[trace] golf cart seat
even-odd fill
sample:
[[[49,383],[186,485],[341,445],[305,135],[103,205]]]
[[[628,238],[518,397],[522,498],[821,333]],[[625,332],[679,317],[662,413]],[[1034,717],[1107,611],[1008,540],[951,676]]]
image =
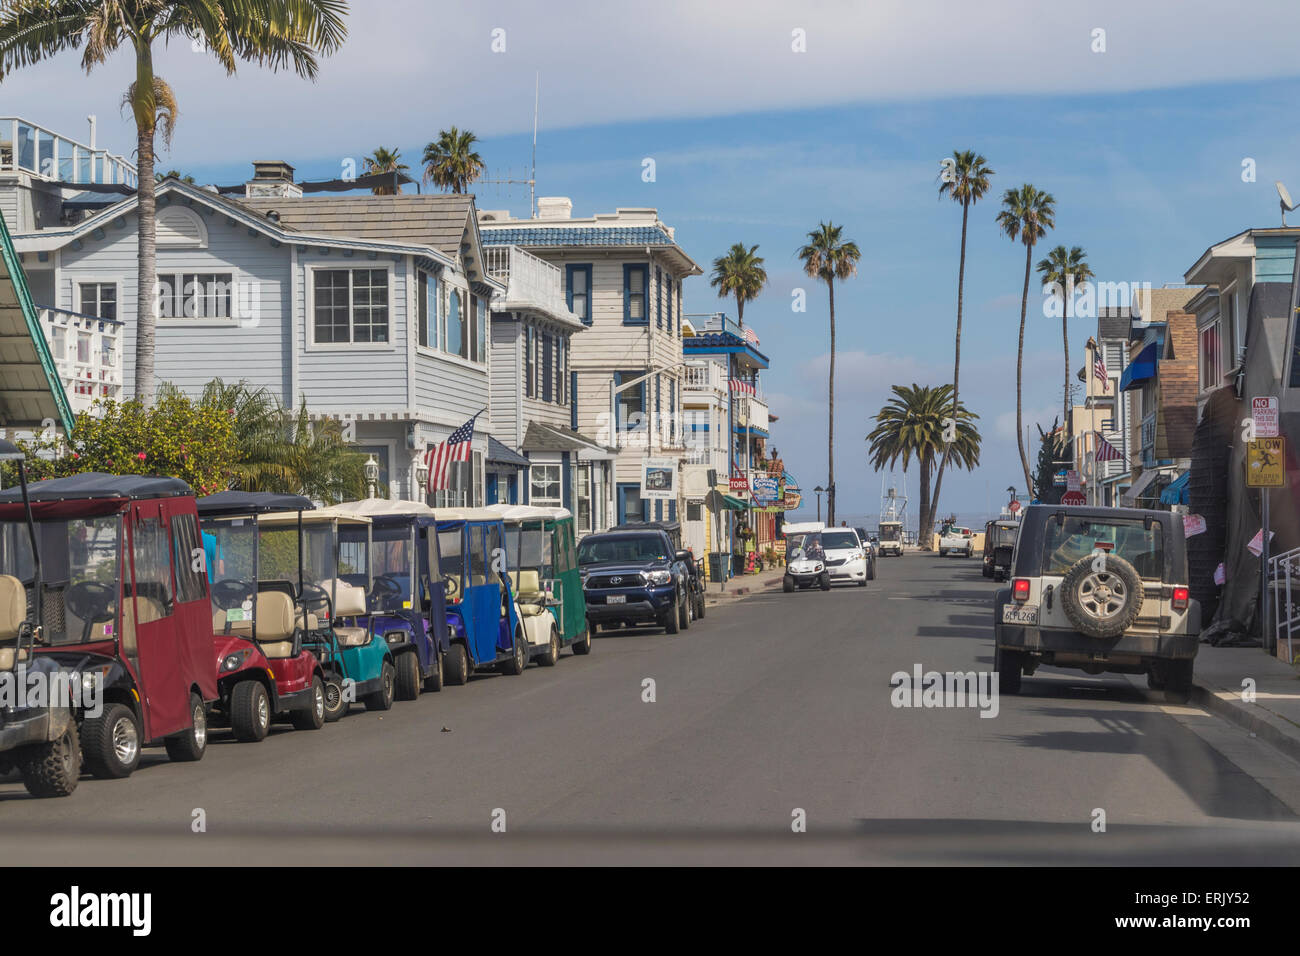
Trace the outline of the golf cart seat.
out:
[[[259,647],[268,659],[285,659],[293,657],[293,635],[296,625],[292,599],[282,591],[264,591],[257,594],[256,615],[256,639]],[[253,638],[254,620],[246,619],[229,623],[229,633],[247,638]],[[226,628],[224,612],[217,612],[214,616],[214,629],[221,633]]]
[[[335,582],[335,619],[354,618],[368,614],[365,588],[352,585],[340,578]],[[334,630],[340,645],[346,647],[362,646],[367,643],[369,636],[369,628],[360,626],[335,626]]]
[[[17,661],[27,659],[28,653],[26,649],[18,650],[16,646],[20,632],[27,616],[26,590],[18,578],[7,575],[0,575],[0,671],[8,671],[13,669]]]
[[[534,570],[526,570],[511,573],[511,586],[515,593],[520,614],[525,617],[537,616],[545,610],[545,593],[541,587],[539,571]]]

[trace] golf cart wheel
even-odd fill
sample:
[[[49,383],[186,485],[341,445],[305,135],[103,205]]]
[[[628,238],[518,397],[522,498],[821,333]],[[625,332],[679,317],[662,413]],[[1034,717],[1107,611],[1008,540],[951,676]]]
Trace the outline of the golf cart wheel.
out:
[[[697,619],[704,619],[706,612],[706,599],[704,594],[700,593],[697,597],[697,611],[696,615]]]
[[[831,591],[831,585],[830,578],[828,573],[823,573],[820,583],[821,590],[826,591]]]
[[[548,647],[546,653],[539,658],[539,663],[543,666],[554,666],[558,661],[560,650],[558,634],[554,626],[551,630]]]
[[[572,648],[574,655],[586,655],[591,652],[594,627],[588,620],[588,627],[584,634],[580,639],[573,642]]]
[[[164,742],[166,751],[170,759],[177,762],[195,762],[201,759],[206,751],[208,735],[206,710],[202,700],[198,694],[192,693],[190,699],[191,727],[180,734],[167,738]]]
[[[502,663],[501,668],[502,672],[511,676],[520,676],[527,667],[528,659],[528,649],[526,639],[521,631],[516,631],[512,649],[513,653],[510,659]]]
[[[1103,558],[1090,555],[1080,559],[1067,570],[1058,589],[1066,616],[1078,631],[1091,637],[1105,639],[1119,636],[1131,626],[1140,613],[1144,601],[1143,585],[1135,567],[1123,558],[1112,554],[1105,554]],[[1101,570],[1094,570],[1094,561],[1104,561]]]
[[[868,580],[875,580],[876,575],[875,572],[875,566],[874,559],[868,563],[866,578]]]
[[[424,690],[427,692],[440,692],[444,685],[443,654],[439,649],[435,648],[433,652],[434,662],[433,672],[424,680]]]
[[[350,703],[346,700],[342,679],[335,675],[329,675],[324,682],[324,712],[323,717],[325,722],[334,722],[342,718],[350,710]]]
[[[1175,660],[1166,662],[1164,669],[1165,675],[1164,697],[1167,703],[1186,704],[1189,700],[1192,687],[1193,665],[1193,660]]]
[[[406,701],[415,700],[420,696],[422,683],[418,653],[413,650],[402,654],[397,660],[396,668],[395,689],[396,699]]]
[[[313,676],[311,687],[311,707],[305,710],[296,710],[292,712],[291,719],[293,727],[297,730],[319,730],[323,725],[326,718],[326,690],[324,684],[319,676]]]
[[[453,643],[447,652],[444,664],[445,683],[449,685],[463,685],[467,683],[469,673],[467,653],[465,646],[460,643]]]
[[[1010,651],[1005,651],[1000,647],[995,647],[994,667],[999,677],[999,693],[1014,695],[1020,693],[1024,660],[1022,652]]]
[[[259,680],[249,679],[236,684],[231,694],[230,715],[231,728],[237,740],[244,742],[257,742],[263,740],[268,734],[271,717],[269,696],[265,687]]]
[[[391,662],[384,661],[380,677],[380,688],[364,697],[364,703],[368,711],[386,711],[392,708],[395,690],[395,670]]]
[[[681,630],[689,629],[691,621],[691,599],[689,595],[684,595],[684,598],[679,607],[679,626]]]
[[[75,721],[69,720],[63,735],[57,740],[25,748],[18,762],[24,785],[32,796],[45,798],[70,795],[76,788],[82,765],[82,759]]]
[[[103,779],[115,779],[128,777],[138,766],[141,750],[141,731],[135,713],[123,704],[111,703],[105,705],[100,717],[84,719],[81,729],[83,765],[93,776]]]
[[[795,589],[793,580],[789,575],[783,576],[782,587],[784,593],[792,593]]]

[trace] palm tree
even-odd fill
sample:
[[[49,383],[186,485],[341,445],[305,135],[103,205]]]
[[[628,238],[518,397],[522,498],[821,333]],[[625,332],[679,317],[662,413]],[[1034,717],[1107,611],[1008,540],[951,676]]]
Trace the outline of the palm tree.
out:
[[[1063,303],[1062,325],[1065,373],[1063,399],[1063,420],[1065,424],[1065,448],[1068,456],[1072,451],[1073,431],[1073,418],[1070,400],[1070,366],[1068,338],[1068,318],[1076,284],[1092,279],[1094,275],[1087,262],[1086,252],[1078,245],[1067,250],[1063,245],[1059,245],[1048,252],[1046,257],[1039,261],[1036,268],[1045,285],[1054,285],[1060,289]]]
[[[400,149],[389,150],[383,147],[377,147],[371,155],[363,159],[363,172],[368,175],[403,173],[409,170],[409,165],[400,162]],[[397,193],[396,182],[372,187],[371,192],[375,195],[393,195]]]
[[[1033,485],[1024,442],[1022,397],[1024,336],[1033,247],[1054,225],[1054,197],[1025,183],[1020,189],[1007,189],[1002,200],[1003,207],[997,216],[997,221],[1003,233],[1013,242],[1020,238],[1026,249],[1026,256],[1018,343],[1016,400],[1017,422],[1017,442],[1027,489]]]
[[[756,255],[757,245],[747,247],[742,243],[734,243],[725,256],[716,257],[712,264],[713,272],[709,284],[718,290],[719,299],[733,294],[736,300],[738,325],[743,328],[743,311],[745,303],[756,299],[768,281],[767,273],[763,267],[764,259]]]
[[[805,273],[811,277],[825,281],[828,285],[830,329],[830,355],[828,393],[828,524],[833,524],[835,515],[834,438],[834,385],[836,340],[834,298],[834,281],[838,279],[842,281],[856,275],[861,253],[856,243],[842,238],[842,227],[824,222],[808,235],[809,242],[796,253],[803,262]]]
[[[480,176],[484,168],[483,159],[473,148],[478,139],[472,132],[452,126],[449,130],[440,131],[437,140],[426,145],[422,160],[425,165],[424,178],[444,189],[448,189],[457,194],[464,193],[469,185]]]
[[[328,55],[340,46],[346,35],[347,0],[42,0],[23,0],[0,7],[0,82],[16,69],[44,61],[67,49],[82,49],[81,66],[88,72],[107,61],[120,47],[129,47],[135,60],[135,79],[123,99],[132,109],[137,130],[138,209],[139,214],[135,397],[149,406],[155,394],[154,353],[156,320],[154,297],[144,292],[156,286],[156,228],[155,133],[160,127],[167,144],[179,112],[170,86],[154,72],[153,51],[155,41],[198,40],[231,75],[241,60],[277,70],[290,65],[299,76],[315,80],[318,55]]]
[[[900,461],[906,470],[914,456],[920,469],[920,517],[925,536],[929,535],[938,501],[931,495],[930,478],[937,459],[941,454],[959,467],[971,470],[979,465],[981,438],[973,422],[979,417],[960,404],[954,408],[952,400],[953,387],[949,385],[931,387],[914,384],[910,386],[892,385],[893,398],[874,416],[875,426],[867,437],[869,460],[875,469],[892,468]],[[947,444],[943,441],[944,419],[953,417],[955,425],[955,440]]]
[[[305,495],[318,501],[333,502],[363,497],[367,490],[364,475],[365,456],[344,443],[340,424],[334,419],[311,421],[304,404],[296,414],[283,407],[277,398],[264,388],[252,388],[244,382],[229,385],[216,378],[205,387],[199,403],[203,408],[233,415],[235,456],[231,485],[245,491],[271,491]]]
[[[182,182],[192,185],[196,184],[194,177],[189,174],[182,174],[179,170],[172,169],[165,172],[155,173],[154,179],[156,183],[160,184],[168,179],[176,179]]]
[[[958,289],[953,386],[953,419],[959,400],[959,385],[966,250],[969,208],[987,194],[994,171],[987,165],[986,158],[972,150],[954,150],[952,158],[951,177],[940,180],[939,197],[946,195],[962,206],[962,218]],[[944,473],[950,457],[945,453],[940,463],[934,489],[933,507],[937,509]],[[931,529],[923,523],[920,528],[922,547],[928,549]]]

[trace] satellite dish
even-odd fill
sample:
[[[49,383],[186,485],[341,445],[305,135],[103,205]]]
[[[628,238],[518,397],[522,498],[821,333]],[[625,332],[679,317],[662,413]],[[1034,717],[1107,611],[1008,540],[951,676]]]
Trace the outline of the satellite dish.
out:
[[[1286,227],[1286,221],[1285,217],[1286,213],[1295,210],[1297,207],[1285,185],[1280,181],[1276,181],[1275,186],[1279,195],[1282,214],[1282,225]]]

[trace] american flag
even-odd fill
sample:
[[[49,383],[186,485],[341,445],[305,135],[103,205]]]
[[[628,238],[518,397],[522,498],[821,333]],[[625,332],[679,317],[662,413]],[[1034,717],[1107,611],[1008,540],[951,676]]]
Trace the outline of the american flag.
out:
[[[730,390],[733,392],[738,392],[750,395],[756,395],[756,388],[754,383],[739,379],[734,378],[730,380]]]
[[[1095,357],[1094,368],[1094,375],[1103,382],[1103,389],[1108,388],[1108,378],[1107,369],[1102,357],[1099,352]]]
[[[1098,441],[1097,448],[1095,455],[1095,460],[1100,462],[1113,461],[1119,461],[1123,460],[1123,455],[1098,432],[1096,435]]]
[[[428,469],[428,477],[426,483],[426,492],[431,494],[435,491],[444,490],[448,487],[449,466],[453,462],[465,462],[470,460],[475,421],[480,412],[450,434],[447,440],[432,447],[426,452],[425,463]]]
[[[760,344],[759,339],[753,329],[747,327],[744,331],[745,340],[752,345],[757,346]]]

